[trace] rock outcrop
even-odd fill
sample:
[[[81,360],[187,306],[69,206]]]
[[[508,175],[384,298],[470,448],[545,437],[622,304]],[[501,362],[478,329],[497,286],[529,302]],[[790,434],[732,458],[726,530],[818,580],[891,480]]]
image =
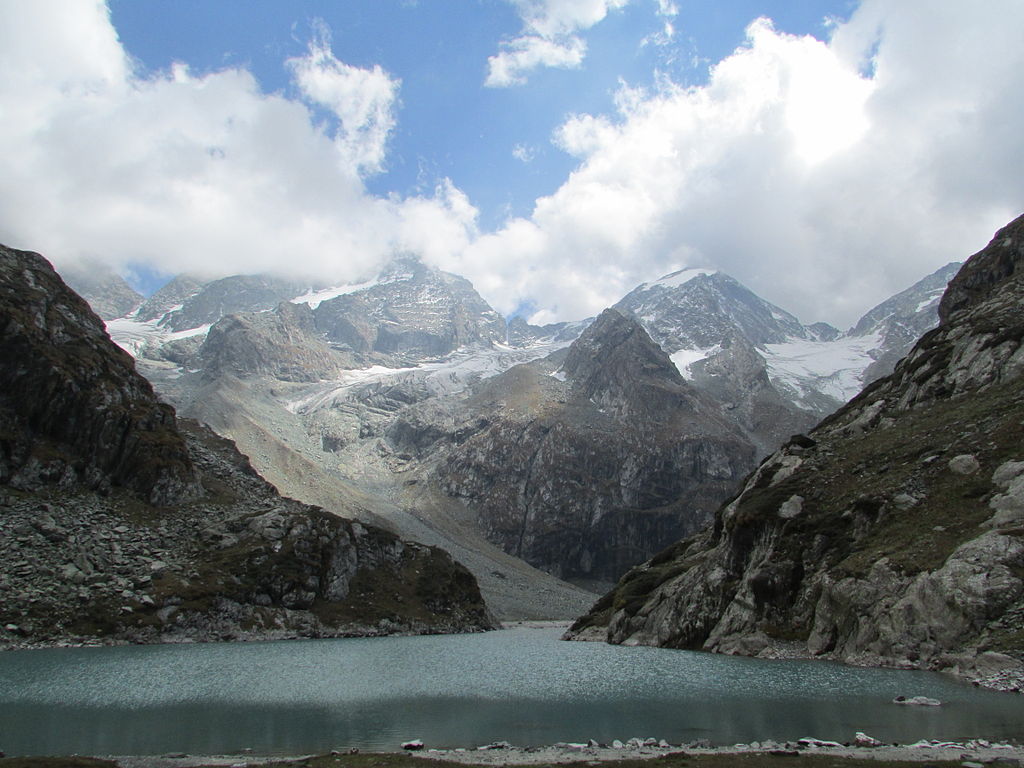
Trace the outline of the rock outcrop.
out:
[[[173,409],[157,401],[149,384],[136,373],[131,358],[108,340],[100,320],[39,255],[0,247],[0,571],[2,644],[65,642],[83,638],[145,642],[181,639],[215,640],[238,637],[311,636],[481,630],[493,625],[472,575],[440,549],[404,542],[382,529],[351,522],[281,496],[257,475],[232,444],[195,423],[179,429]]]
[[[247,313],[224,316],[212,326],[198,351],[198,363],[206,379],[228,374],[239,376],[256,375],[269,375],[285,381],[315,381],[334,377],[342,368],[352,367],[351,355],[334,351],[318,337],[314,325],[313,313],[307,305],[283,302],[272,312]]]
[[[939,307],[940,326],[925,335],[889,377],[881,379],[806,436],[797,436],[763,462],[703,532],[670,547],[630,573],[570,630],[569,637],[757,655],[800,654],[860,663],[955,670],[984,680],[1000,670],[1024,668],[1024,443],[1020,440],[1024,413],[1024,311],[1024,220],[1022,216],[999,232],[989,246],[971,258],[952,281]]]

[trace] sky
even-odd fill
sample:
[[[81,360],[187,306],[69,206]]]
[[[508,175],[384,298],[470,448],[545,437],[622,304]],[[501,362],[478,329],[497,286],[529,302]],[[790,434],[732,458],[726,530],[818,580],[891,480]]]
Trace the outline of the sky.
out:
[[[497,311],[543,323],[593,316],[639,284],[685,266],[721,269],[807,323],[823,320],[845,329],[869,308],[936,269],[981,249],[998,228],[1024,211],[1024,3],[1015,0],[348,0],[0,0],[0,243],[41,252],[55,264],[106,263],[146,291],[181,271],[211,276],[268,271],[312,282],[341,283],[369,278],[396,253],[415,253],[434,266],[465,276]]]

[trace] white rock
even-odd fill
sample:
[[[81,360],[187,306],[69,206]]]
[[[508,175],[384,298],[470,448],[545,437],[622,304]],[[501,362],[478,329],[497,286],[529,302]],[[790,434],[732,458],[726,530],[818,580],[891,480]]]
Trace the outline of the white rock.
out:
[[[411,751],[415,751],[422,750],[424,746],[424,742],[420,739],[416,739],[401,743],[402,749]]]
[[[615,739],[612,743],[612,748],[620,750],[626,748],[622,741]]]
[[[870,736],[863,732],[856,732],[855,737],[855,744],[860,747],[876,747],[881,746],[882,742],[881,741]]]
[[[802,511],[802,505],[805,499],[798,495],[793,495],[780,506],[777,513],[780,518],[787,519],[791,519],[799,515]]]
[[[972,454],[962,454],[951,459],[948,464],[950,470],[958,474],[965,475],[972,475],[980,469],[980,465],[977,459]]]

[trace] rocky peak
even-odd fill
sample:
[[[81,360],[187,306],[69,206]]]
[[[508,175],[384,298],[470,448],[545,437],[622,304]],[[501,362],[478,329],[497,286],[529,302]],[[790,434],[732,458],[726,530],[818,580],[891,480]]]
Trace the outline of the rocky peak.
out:
[[[68,265],[60,270],[61,276],[72,289],[88,302],[93,311],[105,321],[125,316],[140,305],[143,301],[143,296],[136,291],[119,275],[107,266],[97,262],[85,262],[87,263]]]
[[[414,360],[443,356],[464,345],[483,344],[505,340],[505,322],[477,293],[470,282],[460,277],[427,266],[417,259],[407,257],[398,260],[385,269],[376,283],[368,287],[322,301],[314,310],[316,327],[330,341],[358,353],[383,353]]]
[[[756,346],[768,343],[780,343],[791,337],[806,338],[806,331],[794,316],[762,299],[727,274],[708,270],[692,269],[673,273],[653,282],[642,284],[625,296],[614,307],[629,312],[638,318],[652,338],[670,354],[681,349],[700,349],[714,347],[725,338],[741,335]]]
[[[157,401],[149,382],[136,372],[132,359],[108,340],[102,320],[67,286],[40,255],[0,246],[0,436],[0,482],[29,489],[50,482],[96,488],[116,484],[128,487],[153,504],[165,505],[193,497],[198,491],[195,473],[182,438],[176,433],[173,408]]]
[[[180,308],[169,310],[161,324],[173,331],[183,331],[215,323],[222,317],[229,314],[270,310],[299,293],[302,289],[297,283],[268,275],[235,275],[204,284],[194,293],[186,298]]]
[[[190,298],[199,292],[208,281],[189,275],[177,275],[143,302],[135,314],[136,319],[145,322],[158,320],[164,317],[167,313],[180,307]]]
[[[963,264],[959,261],[948,264],[873,308],[863,316],[847,335],[853,337],[877,336],[877,345],[872,351],[873,362],[865,370],[862,380],[865,385],[891,372],[897,361],[906,355],[916,341],[939,322],[938,307],[947,285]]]
[[[621,414],[658,417],[659,411],[684,406],[695,409],[694,395],[664,350],[654,342],[635,318],[619,310],[613,308],[604,311],[570,347],[560,370],[572,385],[574,394]]]

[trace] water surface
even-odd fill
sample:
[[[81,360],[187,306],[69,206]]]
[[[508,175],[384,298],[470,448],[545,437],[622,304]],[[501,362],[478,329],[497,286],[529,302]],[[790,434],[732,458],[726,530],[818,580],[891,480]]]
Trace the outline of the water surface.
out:
[[[230,753],[249,748],[261,753],[302,753],[349,747],[388,751],[415,737],[434,747],[474,746],[502,739],[521,746],[651,736],[679,743],[705,738],[719,744],[811,736],[848,742],[859,729],[885,741],[911,742],[923,738],[1024,739],[1024,696],[982,691],[931,673],[863,669],[822,662],[776,662],[670,650],[559,642],[559,629],[515,629],[476,635],[38,650],[0,653],[0,748],[10,754],[155,754],[177,751],[199,754]],[[946,702],[939,708],[900,707],[890,701],[900,695],[926,695]]]

